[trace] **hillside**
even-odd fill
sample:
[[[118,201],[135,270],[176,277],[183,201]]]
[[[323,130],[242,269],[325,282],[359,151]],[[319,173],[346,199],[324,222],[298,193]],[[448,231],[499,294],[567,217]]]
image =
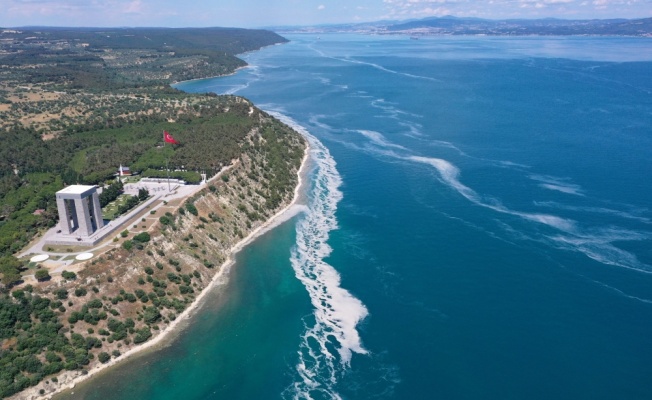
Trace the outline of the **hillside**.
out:
[[[298,181],[297,174],[306,146],[304,138],[241,97],[183,93],[168,87],[176,80],[230,73],[245,64],[233,54],[285,41],[271,32],[222,29],[192,30],[102,30],[35,29],[0,33],[0,185],[0,397],[27,396],[23,391],[31,387],[30,397],[51,394],[68,381],[112,360],[119,360],[128,350],[157,336],[188,308],[215,276],[223,273],[231,248],[290,202]],[[82,183],[108,187],[121,163],[144,176],[165,175],[166,163],[181,179],[199,183],[199,173],[221,174],[189,199],[157,200],[128,224],[119,236],[109,238],[88,262],[73,262],[68,270],[39,275],[47,268],[14,256],[32,240],[58,222],[54,193],[69,184]],[[163,146],[162,130],[171,132],[181,144]],[[58,252],[74,252],[74,248],[59,248]]]
[[[550,18],[540,19],[517,19],[495,20],[476,18],[462,18],[449,16],[399,21],[384,21],[348,24],[277,28],[276,32],[287,33],[292,32],[323,33],[350,32],[368,34],[407,35],[417,36],[424,35],[476,35],[499,36],[526,36],[530,35],[547,36],[573,36],[582,35],[605,36],[634,36],[647,37],[652,36],[652,18],[633,19],[577,20],[554,19]]]
[[[257,110],[254,117],[259,121],[242,142],[243,152],[228,172],[216,179],[198,194],[183,202],[171,202],[156,211],[157,222],[144,241],[138,228],[115,244],[111,249],[82,268],[73,280],[57,279],[31,286],[14,288],[11,296],[0,300],[4,328],[0,333],[0,342],[4,350],[0,359],[0,395],[5,396],[33,385],[35,390],[49,393],[98,365],[119,357],[131,348],[156,336],[190,305],[216,274],[220,274],[231,248],[291,200],[304,150],[304,141],[298,134]],[[22,308],[15,308],[16,303],[22,303]]]
[[[83,29],[41,28],[36,30],[3,30],[0,34],[0,139],[4,144],[0,150],[0,257],[10,255],[20,250],[42,229],[53,226],[57,219],[53,193],[70,183],[99,184],[112,177],[118,164],[130,165],[136,170],[161,170],[168,159],[171,169],[215,172],[240,153],[236,142],[252,127],[248,116],[250,106],[229,97],[184,94],[168,86],[176,80],[198,78],[230,73],[246,64],[233,54],[286,40],[269,31],[213,28],[197,29]],[[185,144],[175,150],[160,147],[164,128],[178,134]],[[0,262],[3,283],[10,284],[20,279],[11,262]],[[200,175],[194,171],[194,177],[184,176],[187,180],[198,181]],[[35,216],[35,210],[44,210]]]

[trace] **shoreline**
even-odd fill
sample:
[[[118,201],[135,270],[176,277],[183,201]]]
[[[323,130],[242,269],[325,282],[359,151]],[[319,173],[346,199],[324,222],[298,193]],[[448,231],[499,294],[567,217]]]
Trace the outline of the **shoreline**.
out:
[[[241,70],[249,68],[250,66],[248,63],[247,65],[236,68],[233,72],[225,74],[200,78],[196,78],[180,81],[176,81],[169,84],[172,87],[176,89],[173,85],[181,84],[189,82],[204,80],[212,79],[216,78],[232,76],[239,72]],[[281,42],[267,45],[255,50],[245,51],[245,52],[234,55],[239,58],[240,56],[259,51],[266,48],[276,46],[282,45],[290,42],[289,40],[286,42]]]
[[[122,362],[137,355],[146,350],[165,345],[165,341],[172,338],[173,334],[181,331],[183,324],[202,304],[203,298],[218,284],[223,283],[223,278],[227,277],[235,261],[235,255],[255,239],[276,226],[278,221],[297,203],[304,185],[303,175],[309,162],[310,154],[310,143],[306,140],[306,146],[300,168],[297,172],[298,181],[291,201],[267,220],[234,245],[229,251],[229,256],[222,264],[219,271],[213,276],[207,285],[187,308],[173,321],[150,340],[129,350],[116,359],[112,359],[105,364],[100,364],[89,370],[87,374],[76,376],[72,380],[60,384],[53,393],[41,395],[36,392],[36,388],[30,388],[11,397],[16,399],[21,398],[28,398],[32,399],[43,398],[51,399],[66,390],[73,389],[78,384],[85,381],[110,368],[116,366]],[[35,393],[30,393],[33,389]]]
[[[246,66],[237,67],[233,72],[225,74],[200,78],[196,78],[180,81],[176,81],[169,84],[171,88],[172,87],[176,89],[174,86],[175,85],[190,82],[218,78],[232,76],[239,72],[240,70],[244,69],[249,68],[249,65],[244,65]]]

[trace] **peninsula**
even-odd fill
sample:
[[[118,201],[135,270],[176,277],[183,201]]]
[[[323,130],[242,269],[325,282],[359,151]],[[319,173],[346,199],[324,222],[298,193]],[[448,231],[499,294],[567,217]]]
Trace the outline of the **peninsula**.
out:
[[[306,159],[307,143],[302,136],[241,97],[183,93],[169,87],[172,82],[228,74],[246,64],[235,55],[286,40],[269,31],[233,29],[0,29],[0,137],[4,145],[0,150],[0,398],[45,398],[162,338],[198,301],[207,288],[228,270],[231,253],[249,240],[296,198],[300,168]],[[89,246],[45,244],[44,233],[61,230],[55,193],[75,184],[98,188],[105,223],[116,230]],[[164,130],[174,137],[175,145],[163,140]]]

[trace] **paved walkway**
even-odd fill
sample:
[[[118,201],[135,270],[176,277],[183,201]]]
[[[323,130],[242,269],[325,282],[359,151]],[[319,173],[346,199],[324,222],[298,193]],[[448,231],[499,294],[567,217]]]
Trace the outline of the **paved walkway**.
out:
[[[120,217],[108,223],[103,229],[111,228],[115,234],[110,234],[95,246],[83,247],[76,251],[66,252],[48,251],[46,242],[50,240],[54,240],[61,234],[57,234],[58,227],[51,228],[35,242],[16,256],[21,258],[38,254],[47,254],[53,257],[57,257],[74,256],[82,253],[95,252],[116,245],[112,240],[118,233],[125,229],[130,230],[131,234],[134,231],[130,229],[134,224],[140,224],[142,218],[149,220],[145,229],[137,229],[137,231],[141,231],[149,229],[154,221],[158,221],[159,215],[152,217],[149,216],[151,211],[155,211],[165,205],[164,201],[168,202],[179,199],[184,199],[190,196],[204,187],[205,183],[198,185],[190,185],[178,186],[170,193],[167,192],[167,184],[164,192],[160,190],[153,190],[149,193],[155,195],[148,202],[138,207],[127,214]],[[138,193],[139,188],[149,186],[142,184],[127,184],[125,187],[125,193],[132,194],[132,192]],[[47,260],[51,262],[55,260]]]
[[[160,214],[151,215],[151,212],[167,206],[163,203],[186,199],[205,187],[209,183],[216,179],[227,170],[231,169],[233,164],[224,168],[206,182],[196,185],[171,185],[168,192],[168,182],[147,182],[125,183],[124,192],[128,194],[137,195],[140,188],[146,188],[154,197],[131,212],[112,221],[108,224],[113,230],[115,234],[110,234],[95,246],[83,247],[76,251],[64,252],[47,251],[46,241],[56,239],[58,226],[48,230],[41,238],[15,256],[19,258],[41,254],[48,254],[52,258],[70,258],[65,260],[54,260],[50,259],[43,263],[51,272],[60,272],[64,267],[69,266],[75,261],[74,256],[84,253],[92,253],[96,256],[110,248],[116,247],[122,244],[113,242],[113,238],[118,236],[120,232],[126,229],[130,232],[129,236],[148,230],[158,221]],[[137,229],[132,227],[138,225]]]

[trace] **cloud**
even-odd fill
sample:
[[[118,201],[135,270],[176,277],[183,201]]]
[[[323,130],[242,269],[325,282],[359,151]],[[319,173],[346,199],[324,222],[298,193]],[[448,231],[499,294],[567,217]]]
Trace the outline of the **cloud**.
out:
[[[612,18],[616,17],[633,18],[641,18],[650,16],[650,10],[645,3],[649,4],[649,0],[491,0],[485,1],[463,0],[382,0],[389,18],[406,16],[417,17],[452,15],[461,16],[475,16],[494,19],[519,17],[526,18],[556,17],[561,18]]]
[[[127,13],[138,13],[138,14],[143,12],[143,5],[141,1],[139,0],[135,0],[125,5],[124,12]]]
[[[151,20],[162,14],[162,10],[148,10],[148,0],[4,0],[7,2],[0,20],[10,20],[17,25],[35,24],[73,26],[117,26],[131,24],[137,25],[142,23],[142,16],[147,14]],[[2,21],[2,25],[13,25]]]
[[[325,5],[321,4],[323,5],[320,5],[316,8],[319,10],[324,10],[326,8]]]

